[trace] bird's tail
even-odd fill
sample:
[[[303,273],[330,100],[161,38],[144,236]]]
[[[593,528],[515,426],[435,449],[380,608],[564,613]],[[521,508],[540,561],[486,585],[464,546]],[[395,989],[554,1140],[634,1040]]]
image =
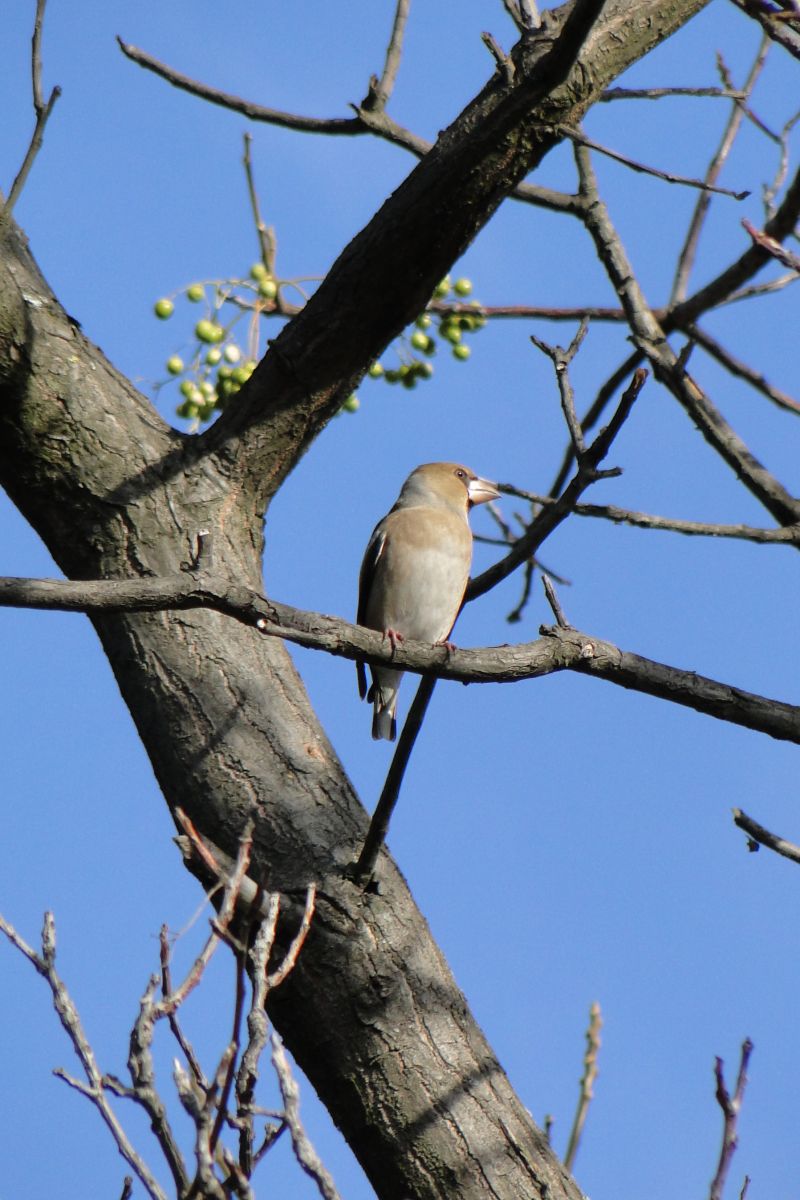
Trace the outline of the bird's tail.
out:
[[[373,682],[366,699],[374,704],[372,734],[373,740],[383,740],[396,741],[396,720],[397,686],[379,686]]]

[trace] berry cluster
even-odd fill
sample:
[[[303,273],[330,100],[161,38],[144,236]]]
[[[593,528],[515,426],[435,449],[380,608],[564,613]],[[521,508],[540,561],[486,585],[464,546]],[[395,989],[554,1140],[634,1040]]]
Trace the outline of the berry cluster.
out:
[[[448,275],[436,287],[430,304],[416,320],[412,332],[398,339],[397,350],[400,362],[396,368],[385,368],[381,362],[372,363],[367,374],[372,378],[381,379],[390,384],[400,383],[404,388],[413,389],[420,380],[430,379],[435,371],[430,359],[436,354],[440,342],[448,343],[452,354],[458,361],[465,361],[471,355],[471,349],[464,340],[465,336],[482,328],[486,323],[486,318],[477,301],[463,303],[472,290],[471,281],[460,277],[453,284]]]
[[[192,284],[174,295],[184,294],[190,303],[206,303],[206,314],[194,325],[192,346],[186,362],[180,354],[172,354],[165,364],[169,377],[180,379],[179,390],[183,399],[176,409],[177,415],[191,421],[195,427],[209,420],[216,411],[221,411],[251,375],[257,364],[255,326],[251,326],[251,353],[247,355],[234,336],[234,326],[249,312],[256,320],[264,312],[275,311],[280,285],[262,262],[256,262],[251,269],[248,278]],[[162,297],[154,305],[155,316],[162,320],[170,319],[176,309],[173,297]],[[222,309],[231,314],[226,324]]]
[[[192,303],[205,303],[207,313],[194,325],[192,349],[185,359],[176,353],[166,361],[167,376],[177,380],[182,400],[176,408],[177,415],[190,421],[195,429],[223,408],[247,381],[257,365],[259,318],[263,315],[289,315],[293,310],[282,303],[281,290],[289,281],[277,280],[262,261],[252,265],[248,278],[194,283],[173,295],[183,295]],[[466,361],[472,351],[465,338],[484,327],[487,318],[476,300],[466,301],[472,290],[471,280],[461,277],[452,282],[447,275],[435,289],[431,301],[412,327],[397,339],[395,347],[399,361],[397,367],[386,367],[377,360],[368,369],[368,377],[414,389],[419,381],[430,379],[435,371],[431,359],[442,344],[447,346],[455,360]],[[247,314],[251,315],[247,354],[234,337],[235,326]],[[175,311],[174,297],[163,297],[154,304],[155,316],[166,321]],[[361,404],[355,392],[344,401],[340,411],[354,413]]]

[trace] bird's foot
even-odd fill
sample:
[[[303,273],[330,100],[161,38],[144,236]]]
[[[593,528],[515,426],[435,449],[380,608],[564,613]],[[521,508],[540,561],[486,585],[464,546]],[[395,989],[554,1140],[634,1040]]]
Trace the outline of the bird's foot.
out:
[[[383,637],[389,639],[393,655],[398,645],[404,641],[404,636],[396,630],[389,628],[384,631]]]

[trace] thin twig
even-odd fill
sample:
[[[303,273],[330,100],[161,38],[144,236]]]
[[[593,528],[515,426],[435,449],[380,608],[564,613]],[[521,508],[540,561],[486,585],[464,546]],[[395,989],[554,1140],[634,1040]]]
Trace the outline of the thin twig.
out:
[[[379,80],[372,77],[368,99],[365,104],[371,99],[373,106],[384,108],[393,91],[402,56],[404,34],[410,8],[410,0],[398,0],[395,11],[392,29],[382,72]]]
[[[774,386],[759,372],[737,358],[708,333],[695,324],[687,326],[686,331],[690,338],[699,345],[731,374],[744,380],[778,407],[795,414],[800,414],[800,402]]]
[[[259,243],[261,261],[270,275],[275,275],[276,242],[274,228],[267,226],[261,214],[259,198],[255,185],[252,163],[251,150],[252,136],[246,131],[243,136],[244,142],[244,149],[243,162],[250,202]]]
[[[739,131],[744,113],[742,100],[750,95],[764,64],[769,43],[764,37],[743,88],[744,96],[735,100],[727,123],[718,147],[709,164],[703,180],[709,188],[719,176]],[[695,260],[699,240],[711,202],[711,191],[704,191],[697,201],[679,257],[670,299],[670,307],[685,299],[690,274]]]
[[[422,677],[402,730],[379,800],[374,811],[360,855],[353,872],[355,880],[363,885],[368,883],[372,878],[379,853],[385,842],[392,815],[397,802],[405,771],[436,684],[436,677],[429,675]]]
[[[287,950],[281,963],[269,976],[267,982],[269,990],[276,988],[285,980],[296,964],[299,954],[308,935],[315,909],[316,897],[316,886],[313,882],[307,889],[305,906],[299,927]]]
[[[199,1087],[207,1089],[209,1085],[193,1047],[183,1033],[179,1023],[176,1010],[167,1014],[171,1031],[177,1042],[192,1072]],[[172,994],[171,968],[170,963],[170,951],[167,925],[162,925],[159,938],[160,944],[161,988],[162,998]]]
[[[749,190],[737,191],[708,185],[703,180],[679,175],[650,166],[628,157],[587,137],[584,133],[570,126],[558,125],[555,130],[562,136],[568,138],[576,144],[604,155],[637,172],[653,176],[666,182],[696,188],[742,201],[750,195]]]
[[[741,1047],[740,1062],[734,1094],[732,1098],[725,1084],[723,1072],[723,1060],[717,1056],[715,1061],[716,1098],[723,1114],[723,1139],[716,1173],[710,1187],[709,1200],[722,1200],[725,1184],[732,1159],[738,1143],[737,1123],[747,1081],[747,1069],[753,1048],[753,1042],[747,1037]]]
[[[259,1062],[268,1040],[268,1024],[265,1009],[268,986],[268,961],[273,947],[280,906],[279,894],[270,894],[267,914],[261,922],[249,953],[251,962],[252,997],[247,1019],[248,1041],[241,1058],[236,1083],[237,1116],[239,1120],[239,1163],[246,1176],[250,1176],[255,1165],[253,1121],[253,1101],[258,1075]]]
[[[552,346],[532,334],[530,340],[541,351],[551,359],[555,370],[559,389],[562,411],[565,418],[576,459],[580,460],[585,452],[585,443],[580,422],[575,411],[574,394],[569,377],[568,368],[578,351],[589,329],[589,321],[584,317],[574,338],[566,350],[559,346]]]
[[[546,574],[542,574],[542,581],[546,597],[559,627],[565,629],[572,628],[566,618],[552,582]]]
[[[0,209],[0,235],[2,235],[10,219],[17,201],[24,187],[33,164],[42,144],[46,126],[55,103],[61,94],[61,86],[54,86],[46,103],[44,103],[41,78],[41,38],[46,0],[37,0],[37,4],[32,41],[31,63],[33,102],[36,121],[33,134],[22,163],[10,189],[4,205]]]
[[[800,61],[800,32],[787,27],[777,19],[782,14],[769,6],[763,6],[756,0],[732,0],[736,7],[758,22],[768,37],[780,45]]]
[[[637,282],[634,271],[599,193],[588,153],[584,146],[575,146],[575,152],[581,183],[581,194],[585,201],[584,222],[595,243],[598,254],[627,313],[635,343],[646,355],[659,379],[672,393],[720,457],[734,470],[745,486],[780,524],[793,524],[800,520],[800,503],[755,457],[711,401],[682,367],[667,341]]]
[[[757,544],[775,544],[800,545],[800,524],[772,529],[767,529],[745,525],[729,525],[670,518],[631,510],[612,505],[600,505],[578,502],[572,510],[576,516],[604,519],[616,524],[628,524],[634,527],[679,533],[684,535],[726,538],[750,541]],[[518,488],[514,485],[501,483],[496,485],[502,493],[519,497],[536,504],[545,506],[557,503],[552,497]]]
[[[277,1034],[273,1033],[271,1037],[272,1051],[272,1060],[277,1074],[284,1106],[285,1118],[291,1137],[295,1155],[300,1166],[314,1182],[324,1200],[340,1200],[339,1194],[330,1175],[319,1158],[300,1120],[299,1111],[299,1090],[290,1070],[281,1041]]]
[[[659,87],[638,89],[622,87],[614,87],[603,92],[599,98],[601,102],[620,100],[642,99],[651,100],[672,97],[705,97],[738,100],[744,99],[744,93],[738,90],[724,87]]]
[[[61,1072],[55,1072],[88,1097],[97,1109],[110,1132],[120,1153],[137,1176],[152,1200],[166,1200],[166,1196],[142,1158],[138,1155],[110,1105],[105,1093],[105,1082],[71,996],[55,968],[56,944],[55,923],[52,913],[46,912],[44,920],[41,955],[37,954],[5,919],[0,916],[0,930],[28,960],[45,980],[50,988],[55,1009],[86,1075],[87,1084],[82,1084]]]
[[[564,1165],[568,1171],[572,1173],[579,1145],[589,1108],[594,1095],[593,1089],[598,1073],[598,1057],[601,1043],[600,1032],[602,1025],[602,1017],[599,1003],[594,1002],[590,1008],[589,1023],[586,1034],[587,1047],[584,1058],[584,1069],[580,1082],[579,1099],[564,1159]]]
[[[742,225],[755,243],[766,250],[769,255],[794,272],[800,273],[800,256],[789,251],[773,238],[760,231],[747,220],[743,218]]]

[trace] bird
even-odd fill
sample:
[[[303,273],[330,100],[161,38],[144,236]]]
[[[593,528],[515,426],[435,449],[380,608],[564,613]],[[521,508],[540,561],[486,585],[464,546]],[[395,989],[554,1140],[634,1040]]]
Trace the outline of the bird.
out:
[[[463,465],[449,461],[419,465],[407,478],[391,511],[376,525],[367,546],[360,572],[357,624],[379,631],[395,645],[406,637],[431,643],[446,641],[458,616],[469,577],[472,553],[472,535],[468,518],[471,507],[499,497],[498,488]],[[367,692],[365,662],[357,660],[359,696],[373,703],[372,739],[395,741],[397,694],[403,671],[384,666],[371,666],[372,684]]]

